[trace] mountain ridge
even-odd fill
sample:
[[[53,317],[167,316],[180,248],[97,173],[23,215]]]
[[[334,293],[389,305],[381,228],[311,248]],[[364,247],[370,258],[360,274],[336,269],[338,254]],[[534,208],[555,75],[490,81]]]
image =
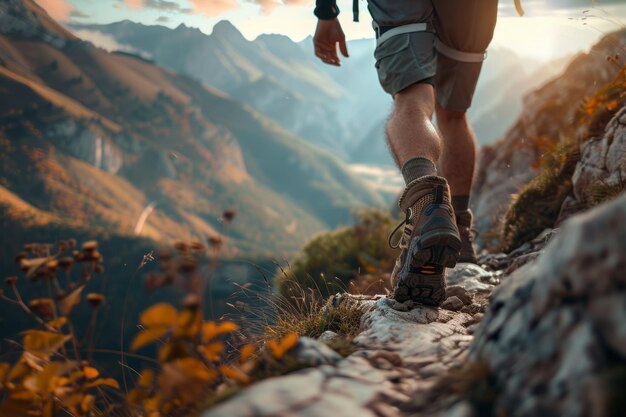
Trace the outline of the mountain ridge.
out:
[[[157,241],[222,234],[221,211],[234,206],[239,210],[238,221],[230,229],[233,250],[280,254],[293,253],[312,233],[350,221],[352,209],[361,205],[380,204],[381,198],[355,177],[331,154],[316,149],[249,107],[192,79],[158,67],[132,54],[108,53],[74,37],[62,44],[45,42],[48,35],[30,31],[31,37],[5,35],[0,36],[0,89],[9,99],[0,104],[2,163],[0,167],[0,184],[37,208],[67,220],[78,219],[84,224],[111,227],[132,235],[138,214],[151,203],[156,205],[145,226],[144,233]],[[11,0],[12,16],[20,10],[26,16],[32,16],[29,7],[38,7],[29,0]],[[57,29],[56,23],[45,14],[37,27]],[[292,234],[280,234],[286,225],[295,225]],[[251,224],[256,224],[254,235],[245,232]],[[72,201],[81,202],[87,210],[72,206]],[[258,210],[256,205],[263,202],[266,208]],[[28,171],[31,183],[22,178]]]

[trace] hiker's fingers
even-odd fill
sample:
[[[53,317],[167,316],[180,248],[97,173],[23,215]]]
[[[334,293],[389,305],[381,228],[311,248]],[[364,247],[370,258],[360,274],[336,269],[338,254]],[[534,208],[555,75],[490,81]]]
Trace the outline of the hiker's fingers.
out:
[[[338,59],[336,48],[328,48],[327,46],[323,46],[317,47],[316,45],[315,51],[315,55],[323,61],[324,63],[339,66],[339,57]]]
[[[339,41],[339,48],[341,52],[342,55],[347,58],[349,55],[348,53],[346,41],[344,36],[342,36]]]
[[[317,57],[321,59],[321,61],[327,64],[335,66],[339,66],[339,61],[338,59],[326,54],[316,54]]]

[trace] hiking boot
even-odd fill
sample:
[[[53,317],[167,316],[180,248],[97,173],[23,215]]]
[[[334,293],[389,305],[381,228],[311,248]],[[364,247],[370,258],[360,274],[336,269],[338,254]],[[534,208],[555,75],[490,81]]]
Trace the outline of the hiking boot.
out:
[[[453,211],[450,202],[450,191],[445,178],[434,176],[425,176],[417,179],[408,184],[399,201],[400,208],[406,215],[406,219],[390,234],[389,243],[392,248],[401,247],[401,253],[397,260],[391,276],[391,281],[394,288],[393,298],[399,302],[410,300],[424,304],[439,306],[445,299],[445,267],[454,267],[458,260],[461,243]],[[404,225],[402,236],[397,244],[392,243],[392,236]]]
[[[474,236],[474,231],[472,228],[473,215],[470,209],[462,211],[456,211],[455,213],[457,225],[462,244],[460,252],[460,256],[458,262],[477,263],[477,258],[475,250],[473,246]]]

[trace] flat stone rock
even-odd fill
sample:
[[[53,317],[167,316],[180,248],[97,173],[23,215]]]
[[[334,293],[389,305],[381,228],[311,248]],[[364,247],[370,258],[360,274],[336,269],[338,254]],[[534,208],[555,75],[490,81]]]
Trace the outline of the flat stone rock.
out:
[[[322,333],[319,338],[320,341],[326,343],[330,343],[338,339],[339,335],[335,332],[328,330]]]
[[[473,299],[466,289],[460,286],[448,286],[446,289],[446,293],[447,297],[455,296],[462,301],[464,305],[468,305],[472,304]]]
[[[465,304],[461,300],[461,299],[456,296],[452,296],[448,298],[441,304],[441,308],[444,309],[454,311],[458,311],[462,309]]]
[[[306,337],[299,337],[298,344],[294,350],[289,353],[291,357],[295,358],[299,363],[305,366],[317,366],[331,364],[335,364],[343,358],[339,354],[330,348],[324,343],[320,341]]]
[[[493,286],[488,283],[494,274],[477,265],[468,263],[459,263],[455,268],[446,270],[446,281],[449,286],[460,286],[470,293],[481,292],[487,292],[492,290]]]

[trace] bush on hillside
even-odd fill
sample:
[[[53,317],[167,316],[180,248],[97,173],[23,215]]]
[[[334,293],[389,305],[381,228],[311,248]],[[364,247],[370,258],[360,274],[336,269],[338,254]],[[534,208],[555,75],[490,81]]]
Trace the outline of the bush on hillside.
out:
[[[371,275],[390,272],[397,255],[396,250],[390,248],[387,243],[388,235],[392,231],[395,221],[386,213],[372,208],[355,214],[355,225],[318,235],[307,244],[300,255],[287,269],[280,272],[275,279],[280,294],[285,297],[300,297],[305,289],[312,289],[318,292],[324,297],[337,292],[344,291],[350,287],[351,282],[363,275]]]

